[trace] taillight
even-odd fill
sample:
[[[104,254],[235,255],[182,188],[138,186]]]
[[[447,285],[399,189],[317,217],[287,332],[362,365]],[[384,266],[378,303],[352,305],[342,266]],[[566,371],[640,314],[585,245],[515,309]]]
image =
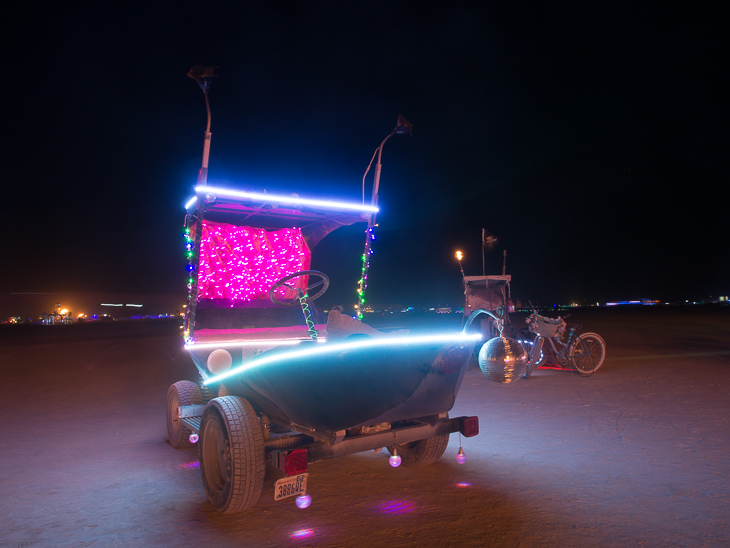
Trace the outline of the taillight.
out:
[[[465,437],[471,437],[475,436],[479,434],[479,426],[478,417],[474,416],[469,417],[464,417],[460,419],[460,426],[459,430],[461,434]]]
[[[307,471],[308,459],[308,454],[306,449],[300,448],[278,453],[277,458],[276,466],[282,470],[283,470],[286,476],[298,475]]]

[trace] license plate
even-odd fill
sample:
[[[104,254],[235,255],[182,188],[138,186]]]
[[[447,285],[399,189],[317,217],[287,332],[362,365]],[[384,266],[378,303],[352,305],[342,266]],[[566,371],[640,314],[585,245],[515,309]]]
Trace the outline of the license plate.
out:
[[[276,501],[292,496],[306,493],[306,485],[308,476],[308,472],[300,475],[283,478],[275,482],[275,490],[274,497]]]

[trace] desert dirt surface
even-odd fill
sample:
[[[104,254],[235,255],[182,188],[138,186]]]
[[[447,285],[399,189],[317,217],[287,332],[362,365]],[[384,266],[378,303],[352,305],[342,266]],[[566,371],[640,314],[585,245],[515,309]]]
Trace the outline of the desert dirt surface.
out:
[[[689,307],[574,311],[572,319],[584,320],[584,330],[600,333],[608,344],[608,356],[601,370],[587,378],[554,369],[537,369],[532,378],[507,385],[493,384],[472,364],[450,415],[479,415],[480,435],[461,441],[468,463],[455,462],[460,437],[454,433],[446,453],[438,463],[424,468],[389,467],[386,453],[371,452],[310,464],[308,490],[314,501],[308,509],[297,509],[293,498],[273,502],[273,482],[283,474],[269,468],[261,503],[242,514],[220,515],[207,503],[200,476],[197,449],[177,450],[168,445],[165,424],[165,398],[169,384],[182,379],[196,380],[197,374],[174,325],[105,326],[97,330],[16,331],[2,330],[0,341],[0,425],[0,547],[140,546],[219,547],[319,546],[327,547],[492,546],[519,547],[730,546],[730,308]]]

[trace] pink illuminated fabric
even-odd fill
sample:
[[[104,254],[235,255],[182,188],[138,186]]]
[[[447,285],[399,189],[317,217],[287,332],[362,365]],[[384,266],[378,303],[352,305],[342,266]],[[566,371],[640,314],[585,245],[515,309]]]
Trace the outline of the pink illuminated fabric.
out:
[[[245,302],[254,299],[268,299],[269,291],[276,281],[295,272],[309,269],[311,253],[299,228],[290,228],[271,231],[204,220],[200,248],[200,266],[198,282],[198,299],[229,299],[232,307],[237,302]],[[288,299],[297,297],[294,291],[283,288],[276,293],[281,298]],[[305,276],[292,280],[289,284],[302,289],[306,288],[307,280]]]

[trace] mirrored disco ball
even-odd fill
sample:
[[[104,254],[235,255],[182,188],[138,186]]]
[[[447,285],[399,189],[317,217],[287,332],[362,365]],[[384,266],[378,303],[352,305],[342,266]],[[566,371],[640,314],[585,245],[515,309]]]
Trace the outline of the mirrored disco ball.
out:
[[[481,370],[489,380],[499,383],[510,383],[522,378],[526,370],[528,357],[524,349],[518,340],[504,337],[495,337],[483,345],[479,353],[478,362]]]

